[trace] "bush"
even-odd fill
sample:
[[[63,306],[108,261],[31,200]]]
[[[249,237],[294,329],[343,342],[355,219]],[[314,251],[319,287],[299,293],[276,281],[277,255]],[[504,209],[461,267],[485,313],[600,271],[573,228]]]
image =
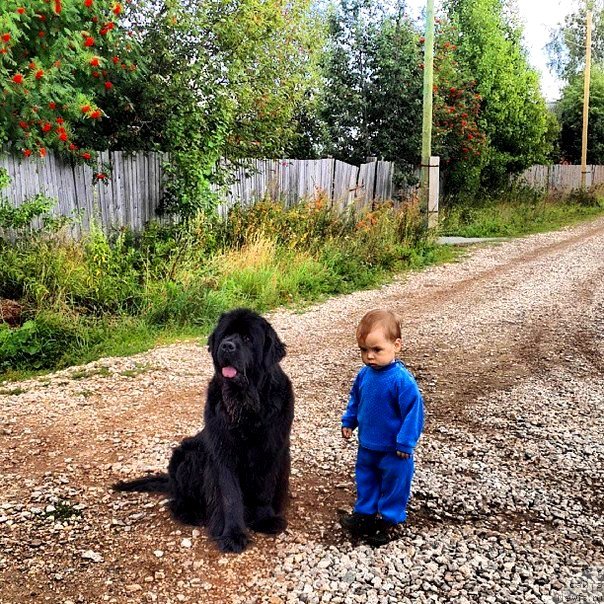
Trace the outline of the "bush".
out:
[[[0,241],[0,297],[19,301],[25,323],[18,329],[1,328],[0,371],[52,368],[93,359],[100,355],[129,353],[150,346],[161,334],[207,333],[223,311],[242,304],[263,312],[277,306],[295,304],[374,285],[394,271],[435,261],[434,246],[425,238],[417,206],[411,205],[398,209],[384,203],[370,211],[342,216],[320,201],[287,209],[278,204],[263,202],[246,209],[234,208],[225,221],[201,215],[181,226],[152,225],[139,236],[124,230],[108,236],[95,226],[79,243],[34,230],[10,244]]]
[[[328,204],[324,198],[319,198],[313,202],[299,204],[291,208],[286,208],[283,204],[266,201],[259,202],[248,208],[236,206],[229,212],[224,241],[225,245],[239,247],[259,234],[274,238],[278,245],[296,249],[317,249],[325,239],[344,236],[354,231],[354,221],[352,216],[341,216],[332,208]]]
[[[585,207],[592,207],[596,208],[600,207],[604,207],[604,202],[603,187],[600,185],[588,190],[578,189],[574,191],[569,195],[568,200],[569,204],[574,204]]]
[[[13,330],[0,323],[0,371],[13,370],[33,370],[59,366],[62,359],[78,337],[78,329],[72,318],[68,319],[45,313],[40,313],[35,320],[28,320],[20,327]]]

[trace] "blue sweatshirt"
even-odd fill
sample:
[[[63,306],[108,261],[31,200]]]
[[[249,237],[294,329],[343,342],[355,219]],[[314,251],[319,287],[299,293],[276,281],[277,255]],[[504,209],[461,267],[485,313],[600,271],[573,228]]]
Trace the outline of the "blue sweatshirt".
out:
[[[353,429],[359,426],[359,442],[362,447],[376,451],[399,451],[412,454],[423,429],[424,415],[423,399],[413,376],[400,361],[397,360],[385,367],[375,368],[364,366],[357,375],[351,391],[348,406],[342,418],[342,426]]]

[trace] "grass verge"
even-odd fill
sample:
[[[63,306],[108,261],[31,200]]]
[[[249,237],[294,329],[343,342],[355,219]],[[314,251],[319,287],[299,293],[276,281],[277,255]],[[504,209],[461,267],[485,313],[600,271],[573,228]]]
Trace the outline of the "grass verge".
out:
[[[489,197],[453,204],[446,204],[442,213],[443,218],[441,230],[443,235],[452,235],[466,237],[512,237],[554,230],[564,227],[604,214],[604,196],[597,192],[589,193],[577,192],[567,197],[547,197],[541,192],[525,188],[513,187],[508,191],[499,195],[495,198]]]
[[[109,238],[96,228],[81,242],[68,241],[59,234],[42,231],[23,233],[14,241],[0,240],[0,297],[21,309],[18,324],[0,323],[0,378],[19,379],[40,372],[81,364],[106,356],[131,355],[161,343],[207,335],[221,313],[236,306],[246,306],[261,312],[280,306],[298,307],[338,294],[380,285],[395,273],[451,259],[456,252],[436,245],[423,231],[417,207],[411,205],[398,209],[387,204],[361,215],[339,216],[320,202],[289,209],[270,203],[260,203],[251,208],[233,210],[226,222],[202,216],[182,228],[151,226],[140,236],[124,231]]]
[[[411,204],[397,209],[388,203],[364,214],[339,216],[320,201],[288,209],[265,201],[247,209],[235,208],[225,222],[203,215],[181,228],[151,225],[140,235],[122,231],[109,237],[95,228],[80,242],[71,241],[48,229],[18,233],[16,240],[0,239],[0,316],[3,300],[20,309],[18,323],[0,322],[0,379],[15,380],[54,369],[83,364],[102,357],[132,355],[157,345],[206,336],[222,312],[237,306],[246,306],[262,312],[281,306],[300,307],[334,295],[377,286],[396,273],[454,259],[460,251],[438,245],[423,230],[417,206]],[[512,191],[497,201],[485,200],[444,208],[441,234],[475,237],[519,235],[558,228],[604,213],[604,207],[597,196],[579,196],[554,202],[531,191]]]

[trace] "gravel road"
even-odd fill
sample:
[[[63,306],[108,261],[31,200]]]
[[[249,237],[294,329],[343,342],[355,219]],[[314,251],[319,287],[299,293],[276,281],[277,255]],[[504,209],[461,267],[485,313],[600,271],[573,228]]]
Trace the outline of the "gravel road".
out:
[[[176,525],[167,512],[164,498],[145,494],[117,494],[109,489],[113,481],[165,469],[173,445],[200,428],[205,389],[212,369],[208,353],[194,343],[181,343],[132,357],[106,359],[24,382],[0,384],[0,604],[44,603],[282,603],[525,602],[604,602],[604,218],[569,229],[472,249],[461,261],[406,275],[381,288],[331,299],[304,312],[278,311],[268,316],[289,348],[284,365],[294,384],[297,398],[292,447],[293,464],[289,529],[277,538],[257,536],[243,555],[221,555],[197,528]],[[349,509],[354,500],[353,470],[356,446],[340,438],[339,421],[353,377],[360,366],[353,329],[365,310],[378,306],[391,308],[403,316],[403,359],[415,373],[426,400],[427,428],[416,454],[416,473],[409,517],[399,539],[378,550],[350,542],[336,524],[337,509]]]

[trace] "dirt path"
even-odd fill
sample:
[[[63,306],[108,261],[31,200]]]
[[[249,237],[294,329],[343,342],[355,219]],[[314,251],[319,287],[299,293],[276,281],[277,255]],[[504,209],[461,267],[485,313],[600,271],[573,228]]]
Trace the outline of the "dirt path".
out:
[[[303,313],[275,312],[269,317],[289,349],[284,366],[294,382],[297,399],[292,448],[293,466],[290,529],[277,539],[256,536],[253,545],[241,556],[221,556],[199,531],[173,523],[162,499],[153,496],[113,493],[109,487],[114,480],[165,468],[172,445],[198,429],[211,366],[206,350],[192,344],[175,345],[126,359],[105,359],[43,378],[0,386],[0,596],[1,604],[32,602],[266,602],[299,601],[339,601],[337,580],[330,576],[326,589],[299,587],[295,582],[320,551],[336,557],[356,551],[334,523],[337,508],[352,505],[354,447],[344,445],[339,436],[339,419],[359,361],[354,342],[354,326],[366,309],[384,305],[402,314],[405,343],[402,357],[418,378],[428,409],[427,430],[418,452],[418,468],[407,536],[395,547],[407,547],[418,538],[441,540],[453,530],[467,531],[474,544],[491,532],[516,544],[527,543],[527,534],[549,552],[561,547],[585,566],[604,566],[601,539],[604,389],[604,219],[561,232],[539,235],[471,251],[463,261],[411,275],[380,289],[334,298]],[[384,591],[384,602],[400,601],[408,588],[393,583],[393,599]],[[565,445],[582,454],[576,459],[559,453]],[[552,579],[543,584],[546,598],[557,589]],[[565,507],[561,512],[554,506],[554,492]],[[571,562],[559,562],[571,577]],[[375,565],[387,564],[386,551]],[[409,582],[409,593],[419,593]],[[524,557],[532,561],[533,548]]]

